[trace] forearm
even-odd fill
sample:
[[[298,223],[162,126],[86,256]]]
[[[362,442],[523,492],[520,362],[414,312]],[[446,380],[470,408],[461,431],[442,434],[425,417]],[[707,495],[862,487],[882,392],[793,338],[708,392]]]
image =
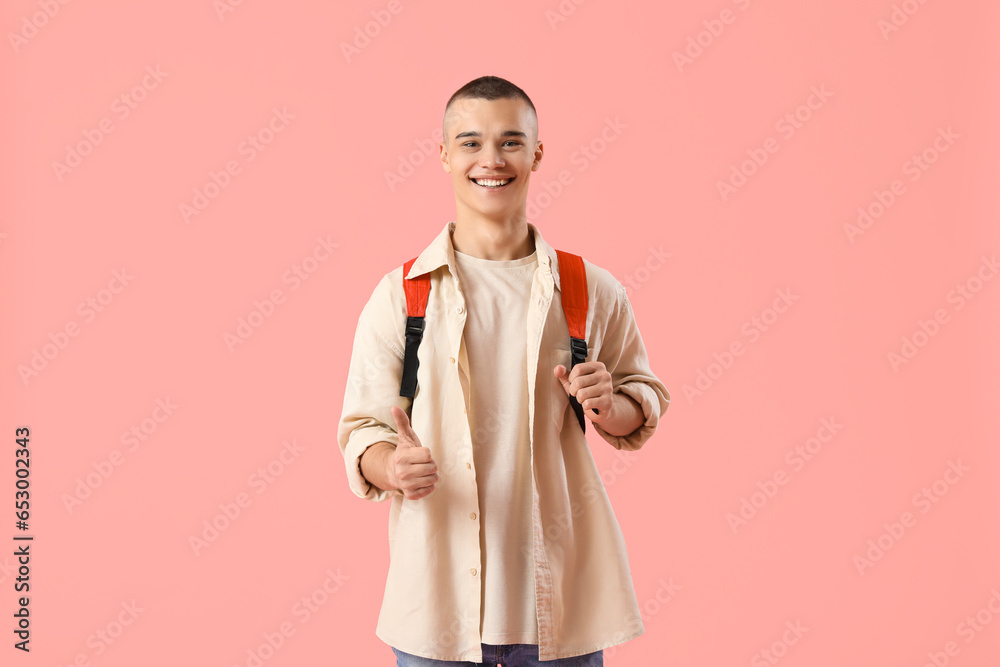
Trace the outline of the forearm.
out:
[[[361,471],[366,480],[378,488],[385,490],[394,490],[399,488],[392,483],[388,473],[390,458],[395,450],[395,446],[391,443],[384,441],[379,441],[368,447],[362,455],[360,462]]]
[[[613,406],[608,419],[600,423],[601,427],[609,434],[614,436],[623,437],[631,434],[645,422],[645,416],[641,407],[636,401],[626,394],[616,390],[612,396]]]

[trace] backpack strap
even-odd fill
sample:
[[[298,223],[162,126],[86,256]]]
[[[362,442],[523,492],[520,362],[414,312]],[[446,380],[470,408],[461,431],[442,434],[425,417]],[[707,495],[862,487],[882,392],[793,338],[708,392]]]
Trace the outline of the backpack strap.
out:
[[[421,341],[424,329],[424,319],[430,288],[430,276],[428,272],[410,279],[406,277],[417,257],[405,262],[403,269],[403,285],[406,298],[407,314],[407,321],[405,331],[405,348],[403,370],[399,395],[414,398],[417,384],[417,374],[419,363],[417,352]]]
[[[587,354],[586,331],[586,322],[589,305],[585,267],[581,256],[556,249],[559,270],[561,298],[570,336],[571,360],[570,370],[578,363],[585,363]],[[570,396],[569,401],[585,434],[586,431],[583,407],[574,396]]]

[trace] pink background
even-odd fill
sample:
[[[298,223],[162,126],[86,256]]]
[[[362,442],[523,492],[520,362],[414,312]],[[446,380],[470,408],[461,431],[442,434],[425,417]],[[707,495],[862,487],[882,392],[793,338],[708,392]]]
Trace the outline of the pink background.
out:
[[[388,564],[387,505],[366,504],[350,494],[335,436],[357,315],[380,277],[423,249],[455,213],[450,181],[435,159],[443,106],[454,90],[483,73],[507,77],[533,97],[546,153],[530,191],[534,221],[553,246],[582,254],[627,284],[653,368],[673,395],[659,430],[641,450],[621,457],[590,429],[589,440],[625,534],[646,634],[606,652],[607,665],[996,665],[1000,654],[1000,561],[998,455],[1000,281],[984,261],[998,254],[1000,7],[991,2],[645,2],[395,3],[280,3],[246,0],[220,15],[212,2],[150,3],[13,0],[3,4],[2,216],[0,222],[3,473],[0,477],[0,603],[3,665],[249,665],[264,645],[262,665],[391,665],[394,656],[374,634]],[[31,654],[13,650],[14,430],[31,427]],[[224,337],[277,289],[281,302],[231,351]],[[844,229],[880,198],[893,203],[853,238]],[[180,208],[207,187],[213,198],[186,222]],[[189,541],[214,520],[225,528],[196,552]],[[341,48],[367,26],[374,37],[348,59]],[[717,189],[737,169],[750,175],[728,197]],[[71,146],[86,154],[68,173],[55,173]],[[819,434],[828,440],[805,461],[794,453]],[[770,310],[779,289],[798,297],[783,313]],[[36,351],[49,356],[39,373],[21,378]],[[237,170],[222,189],[209,185],[231,160]],[[556,196],[545,196],[563,169],[570,180]],[[312,270],[304,281],[284,280],[297,264]],[[265,642],[283,627],[291,631],[274,651]],[[313,262],[320,237],[337,248]],[[269,142],[250,159],[249,135]],[[730,526],[744,499],[745,524]],[[793,134],[780,119],[800,114]],[[903,364],[904,337],[917,345]],[[306,616],[302,598],[321,600]],[[144,440],[121,440],[135,426]]]

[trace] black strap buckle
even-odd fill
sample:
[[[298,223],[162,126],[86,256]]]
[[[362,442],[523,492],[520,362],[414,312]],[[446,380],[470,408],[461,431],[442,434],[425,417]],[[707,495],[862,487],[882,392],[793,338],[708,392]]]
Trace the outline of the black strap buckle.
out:
[[[582,363],[586,361],[587,349],[587,345],[585,340],[579,338],[571,337],[571,366],[569,370],[578,363]],[[582,406],[578,401],[575,396],[570,396],[569,401],[584,433],[586,433],[586,422]]]
[[[414,398],[417,384],[417,373],[419,365],[419,361],[417,352],[421,341],[424,329],[424,316],[408,316],[405,331],[405,350],[400,392],[400,396]]]

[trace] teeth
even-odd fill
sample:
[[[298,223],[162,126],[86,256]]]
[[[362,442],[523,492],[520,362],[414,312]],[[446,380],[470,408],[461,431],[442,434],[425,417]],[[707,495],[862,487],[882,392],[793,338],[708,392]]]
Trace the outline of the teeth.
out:
[[[474,179],[476,183],[484,186],[491,187],[496,187],[504,185],[509,182],[510,179],[496,180],[492,180]]]

